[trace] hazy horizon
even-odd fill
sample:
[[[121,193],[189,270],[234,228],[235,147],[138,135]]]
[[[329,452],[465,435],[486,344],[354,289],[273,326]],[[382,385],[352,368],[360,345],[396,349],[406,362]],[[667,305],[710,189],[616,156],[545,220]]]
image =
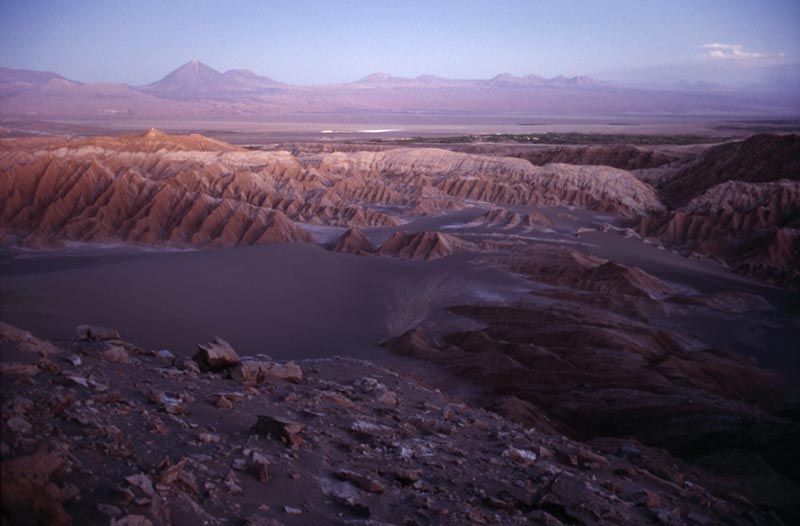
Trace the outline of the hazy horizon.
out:
[[[320,6],[310,2],[246,2],[230,4],[172,2],[166,5],[150,2],[117,6],[89,0],[75,3],[30,2],[23,4],[0,0],[0,65],[11,68],[52,71],[73,80],[117,82],[137,86],[153,82],[194,58],[219,71],[243,69],[293,85],[318,85],[350,82],[378,72],[409,78],[427,74],[454,79],[488,79],[505,72],[519,77],[531,74],[547,77],[585,75],[598,79],[635,83],[711,82],[738,87],[755,84],[792,85],[800,78],[800,36],[796,30],[800,5],[790,1],[673,3],[666,5],[637,2],[601,2],[537,3],[510,1],[487,4],[476,2],[439,2],[432,5],[423,2],[385,3],[335,1]]]

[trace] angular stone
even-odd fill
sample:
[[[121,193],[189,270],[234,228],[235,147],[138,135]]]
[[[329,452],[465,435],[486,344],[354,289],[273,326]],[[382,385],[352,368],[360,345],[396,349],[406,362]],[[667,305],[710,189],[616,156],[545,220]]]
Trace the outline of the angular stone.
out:
[[[537,449],[538,458],[545,459],[553,458],[553,454],[549,449],[544,446],[540,445]]]
[[[112,363],[123,364],[129,364],[133,363],[133,361],[126,350],[124,348],[117,346],[112,346],[102,351],[100,355],[103,359],[107,361]]]
[[[178,415],[186,413],[188,408],[184,400],[183,399],[169,396],[161,390],[151,390],[149,393],[149,402],[158,406],[160,410],[169,414]]]
[[[259,384],[272,379],[284,380],[296,383],[302,381],[302,371],[300,367],[293,362],[288,362],[283,364],[267,361],[248,360],[240,363],[231,372],[231,378],[244,383]]]
[[[9,419],[6,423],[8,429],[15,433],[22,434],[29,434],[32,430],[32,425],[28,421],[21,417],[16,416]]]
[[[199,374],[201,371],[197,363],[193,360],[185,360],[181,363],[181,367],[187,374],[192,375]]]
[[[385,486],[378,481],[349,470],[340,470],[336,472],[336,477],[342,480],[349,482],[360,489],[373,493],[381,494],[381,493],[385,492]]]
[[[393,473],[394,478],[404,484],[410,484],[415,482],[419,480],[421,476],[421,472],[419,470],[403,469],[396,469]]]
[[[250,451],[248,459],[248,470],[261,482],[265,482],[269,481],[269,475],[268,470],[270,463],[266,457],[256,451]]]
[[[503,452],[502,456],[505,458],[509,458],[517,462],[524,464],[531,464],[537,461],[537,454],[532,451],[524,449],[519,449],[512,446],[508,446],[508,448]]]
[[[221,437],[219,435],[210,433],[200,433],[198,436],[198,440],[205,443],[218,443],[221,441]]]
[[[36,365],[41,370],[54,374],[60,373],[61,369],[57,364],[49,359],[45,356],[43,356],[37,360]]]
[[[151,497],[154,495],[154,489],[153,484],[149,477],[145,475],[140,473],[140,474],[133,475],[126,477],[126,481],[133,486],[141,490],[146,496]]]
[[[384,404],[394,406],[398,405],[398,397],[394,391],[385,391],[377,397],[377,401]]]
[[[369,422],[363,421],[355,421],[350,428],[351,432],[357,436],[365,438],[374,438],[393,439],[396,435],[395,431],[390,427]]]
[[[314,397],[314,402],[318,405],[325,401],[330,401],[337,405],[345,407],[351,407],[354,405],[352,400],[341,394],[334,391],[323,391]]]
[[[120,339],[121,337],[119,332],[110,328],[100,326],[80,325],[75,330],[76,337],[80,340],[89,341],[87,340],[102,341],[107,340]]]
[[[155,352],[154,356],[157,360],[170,363],[175,360],[175,355],[171,351],[164,349]]]
[[[87,388],[90,388],[88,380],[85,377],[76,375],[67,375],[63,378],[65,378],[65,384],[70,386],[75,385]]]
[[[160,486],[174,487],[192,494],[198,494],[198,488],[197,483],[193,475],[185,470],[188,459],[184,458],[176,464],[165,469],[161,473],[159,477],[158,484]]]
[[[305,430],[305,425],[279,417],[273,417],[265,415],[259,415],[256,423],[251,429],[251,431],[263,436],[271,436],[279,440],[293,449],[300,447],[305,444],[305,440],[299,435]]]
[[[216,336],[212,341],[204,345],[198,345],[198,350],[193,358],[198,364],[201,370],[205,371],[210,370],[214,371],[221,370],[233,367],[240,363],[240,358],[232,347],[224,340]]]
[[[651,491],[647,490],[643,490],[644,496],[643,502],[644,506],[651,510],[661,509],[662,503],[661,499],[659,495]]]

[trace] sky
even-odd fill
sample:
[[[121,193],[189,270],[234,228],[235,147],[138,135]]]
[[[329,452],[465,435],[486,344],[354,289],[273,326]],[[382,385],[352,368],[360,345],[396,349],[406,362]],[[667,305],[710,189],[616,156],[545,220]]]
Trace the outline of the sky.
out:
[[[77,81],[107,81],[140,85],[155,81],[187,61],[197,59],[218,70],[245,69],[289,84],[314,85],[352,81],[378,71],[406,78],[428,73],[450,78],[491,78],[497,74],[584,75],[633,83],[673,82],[681,79],[739,85],[777,80],[787,76],[800,77],[800,0],[699,0],[475,1],[423,0],[226,1],[0,0],[0,67],[53,71]]]

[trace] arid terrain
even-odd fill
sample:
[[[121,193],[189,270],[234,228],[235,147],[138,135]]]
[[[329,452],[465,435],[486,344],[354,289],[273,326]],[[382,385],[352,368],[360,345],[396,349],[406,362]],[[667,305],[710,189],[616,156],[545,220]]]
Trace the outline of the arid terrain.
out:
[[[381,140],[312,140],[304,133],[274,141],[228,135],[174,134],[152,129],[135,133],[46,135],[18,123],[10,138],[0,139],[0,250],[3,514],[11,524],[170,524],[701,524],[791,524],[800,519],[800,354],[800,135],[725,129],[692,143],[691,134],[643,135],[628,140],[550,130],[545,145],[523,136],[389,136]],[[175,99],[213,98],[215,82],[236,83],[245,94],[285,88],[244,72],[212,73],[192,64],[129,96]],[[467,89],[448,80],[374,77],[361,81],[368,86]],[[493,85],[533,83],[544,91],[558,85],[554,80],[500,78]],[[50,77],[42,89],[81,90]],[[561,79],[574,88],[601,89],[585,79]],[[203,93],[195,93],[194,74],[204,75]]]
[[[502,73],[486,79],[449,79],[428,74],[408,79],[378,72],[350,82],[316,86],[293,86],[240,68],[220,72],[197,60],[191,60],[152,83],[139,86],[105,82],[77,82],[53,72],[0,68],[0,116],[42,119],[47,117],[115,120],[146,117],[187,118],[226,118],[237,120],[251,116],[334,113],[363,114],[387,113],[470,114],[567,115],[625,114],[654,115],[662,114],[729,115],[780,117],[796,110],[799,100],[792,90],[757,85],[749,89],[733,89],[716,84],[688,85],[680,83],[652,88],[600,81],[586,76],[559,76],[547,78],[535,75],[516,76]]]

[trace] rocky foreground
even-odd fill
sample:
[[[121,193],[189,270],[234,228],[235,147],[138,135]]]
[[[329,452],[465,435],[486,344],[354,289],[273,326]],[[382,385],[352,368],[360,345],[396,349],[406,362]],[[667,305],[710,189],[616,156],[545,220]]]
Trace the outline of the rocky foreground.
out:
[[[3,323],[0,332],[2,404],[2,524],[107,525],[125,526],[242,524],[253,526],[307,524],[421,525],[434,524],[659,524],[663,525],[782,524],[781,518],[734,491],[724,489],[707,473],[630,439],[608,439],[591,447],[566,437],[548,426],[522,425],[431,388],[406,375],[366,362],[343,358],[277,363],[264,356],[240,357],[220,338],[199,347],[194,359],[178,359],[168,351],[148,351],[120,339],[114,330],[82,326],[73,338],[48,343]]]

